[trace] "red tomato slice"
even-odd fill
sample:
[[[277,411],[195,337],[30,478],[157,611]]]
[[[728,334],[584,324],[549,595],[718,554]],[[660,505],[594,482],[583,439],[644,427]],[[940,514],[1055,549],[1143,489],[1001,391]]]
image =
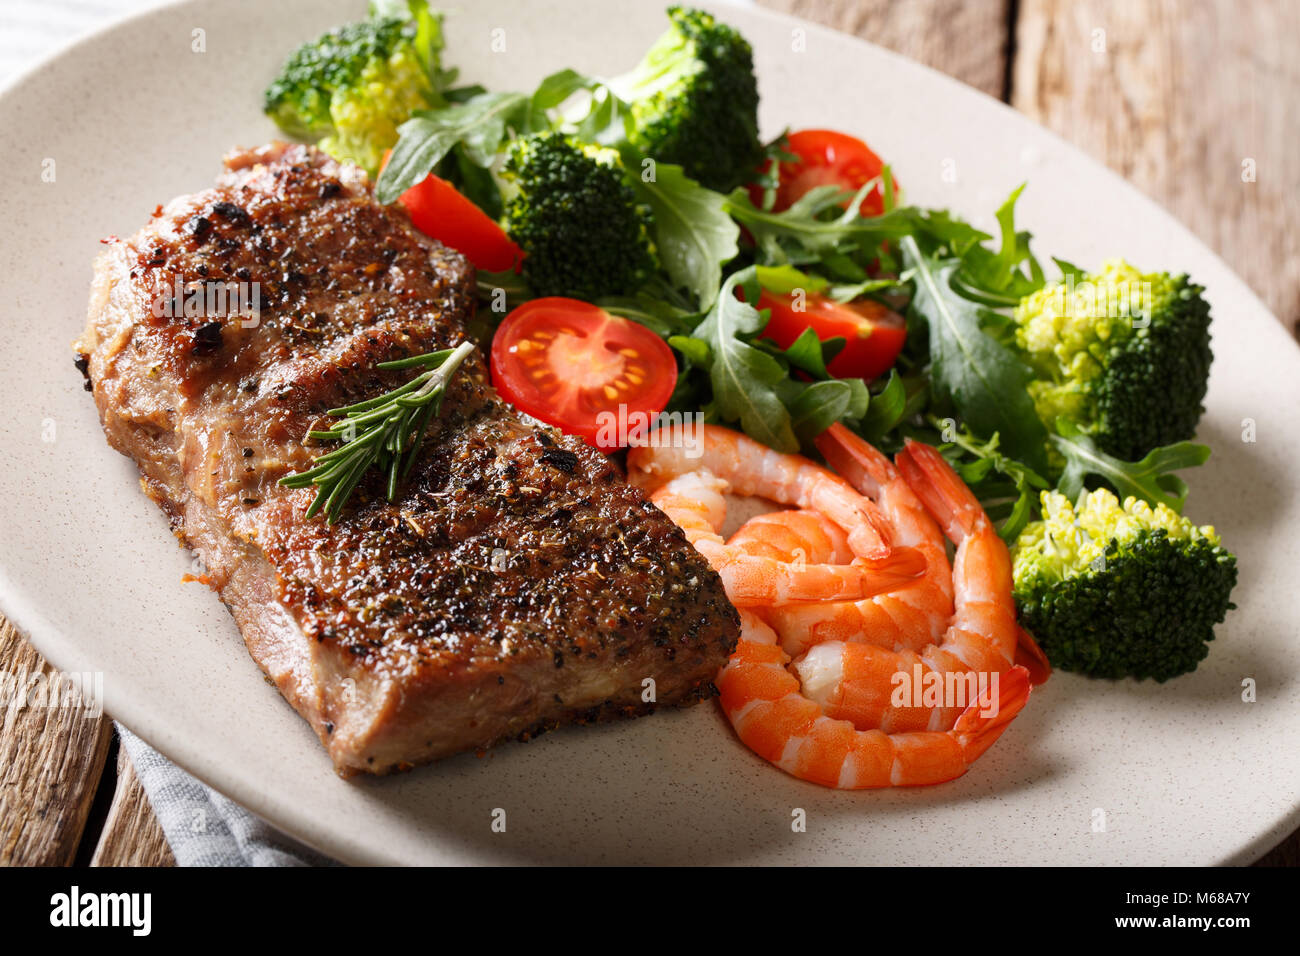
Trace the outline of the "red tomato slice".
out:
[[[883,162],[862,140],[835,131],[814,129],[798,131],[788,134],[788,151],[796,155],[799,159],[782,163],[774,211],[785,210],[810,190],[818,186],[833,185],[855,192],[867,182],[881,174]],[[860,207],[862,215],[870,217],[883,213],[883,187],[879,186],[866,196]],[[762,205],[762,188],[752,184],[749,189],[754,205]]]
[[[476,268],[494,272],[502,272],[515,268],[523,257],[523,251],[507,235],[496,222],[447,181],[431,174],[425,180],[403,193],[398,200],[407,210],[414,224],[420,231],[465,255]],[[387,164],[391,150],[385,153],[383,164]]]
[[[526,302],[508,314],[496,332],[491,351],[491,381],[504,398],[524,412],[606,450],[617,448],[629,429],[638,429],[666,407],[676,383],[678,365],[667,343],[645,327],[578,299],[547,297]]]
[[[842,304],[818,295],[806,295],[802,311],[796,310],[794,296],[769,294],[765,289],[756,308],[771,310],[771,318],[762,335],[786,349],[809,327],[823,341],[838,337],[846,338],[845,346],[826,368],[836,378],[861,378],[869,380],[879,377],[892,367],[905,342],[906,324],[902,316],[871,300]]]

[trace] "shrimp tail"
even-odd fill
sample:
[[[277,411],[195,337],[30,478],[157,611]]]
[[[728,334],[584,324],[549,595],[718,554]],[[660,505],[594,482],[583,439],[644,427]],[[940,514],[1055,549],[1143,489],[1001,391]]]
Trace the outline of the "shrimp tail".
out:
[[[1029,673],[1031,683],[1036,686],[1046,682],[1051,677],[1052,667],[1047,656],[1030,632],[1018,625],[1018,642],[1013,663],[1025,668]]]
[[[866,545],[860,548],[864,557],[873,558],[883,558],[888,556],[892,549],[893,530],[887,518],[868,500],[865,504],[870,506],[862,509],[865,525],[857,534]],[[870,535],[865,534],[870,527]]]
[[[896,470],[887,457],[842,424],[836,423],[815,439],[815,444],[833,470],[859,492],[870,499],[878,497],[883,487],[896,477]],[[892,542],[893,528],[888,518],[874,506],[866,514],[867,520],[881,540],[886,550]]]
[[[814,440],[816,446],[833,470],[863,494],[876,497],[882,487],[894,477],[894,467],[886,456],[838,421]]]
[[[952,731],[961,746],[967,767],[980,757],[1000,736],[1027,703],[1031,692],[1030,672],[1020,665],[998,675],[996,690],[991,684],[974,704],[970,705],[959,717]]]
[[[905,481],[952,541],[959,543],[983,521],[987,521],[984,511],[977,498],[937,450],[929,445],[908,439],[903,450],[896,457],[896,464]]]
[[[869,580],[863,590],[863,597],[870,597],[875,594],[894,590],[917,579],[926,572],[928,565],[925,555],[914,547],[895,547],[888,556],[878,560],[861,558],[856,559],[855,563],[867,569]]]

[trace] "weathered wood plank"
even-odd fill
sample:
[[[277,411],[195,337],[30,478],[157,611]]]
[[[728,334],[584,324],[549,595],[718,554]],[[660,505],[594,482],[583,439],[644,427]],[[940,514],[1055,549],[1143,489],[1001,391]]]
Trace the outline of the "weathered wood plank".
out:
[[[1288,0],[1256,0],[1245,4],[1227,0],[1117,2],[1113,0],[1020,0],[1010,103],[1117,170],[1180,218],[1243,277],[1287,326],[1300,335],[1300,232],[1292,227],[1300,214],[1300,67],[1300,5]]]
[[[91,862],[91,866],[175,866],[175,859],[125,749],[118,747],[116,786],[112,803]]]
[[[0,618],[0,680],[5,681],[0,700],[0,865],[68,865],[73,862],[105,764],[112,736],[111,722],[78,694],[76,682],[57,673],[4,618]]]
[[[913,0],[903,3],[893,0],[759,0],[761,5],[795,15],[855,35],[940,70],[997,98],[1003,95],[1008,51],[1010,0]]]
[[[1255,865],[1263,867],[1300,867],[1300,830],[1298,830],[1259,860]]]

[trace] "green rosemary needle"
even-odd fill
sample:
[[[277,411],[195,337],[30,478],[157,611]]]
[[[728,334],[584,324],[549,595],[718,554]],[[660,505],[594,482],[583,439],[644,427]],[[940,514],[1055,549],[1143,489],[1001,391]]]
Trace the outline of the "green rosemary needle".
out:
[[[345,419],[330,429],[308,431],[308,438],[318,441],[343,441],[342,445],[316,458],[311,469],[280,478],[279,484],[293,489],[315,485],[318,490],[305,516],[310,519],[323,509],[328,523],[335,523],[353,490],[371,467],[377,467],[387,474],[387,499],[394,500],[398,485],[414,464],[430,418],[439,414],[445,390],[453,375],[475,346],[467,341],[454,348],[378,364],[380,370],[425,369],[421,374],[400,387],[371,399],[328,411],[328,415]]]

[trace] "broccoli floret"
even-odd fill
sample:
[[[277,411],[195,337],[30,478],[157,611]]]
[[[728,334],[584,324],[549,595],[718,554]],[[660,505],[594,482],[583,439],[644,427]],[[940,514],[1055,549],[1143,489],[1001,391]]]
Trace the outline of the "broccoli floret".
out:
[[[351,162],[375,176],[385,150],[397,142],[397,129],[415,110],[444,105],[438,86],[442,76],[437,62],[441,47],[441,25],[423,0],[411,0],[409,17],[382,14],[373,5],[369,19],[340,27],[296,49],[264,94],[264,111],[283,131],[296,138],[320,141],[319,146],[340,161]]]
[[[1198,528],[1162,504],[1154,508],[1130,496],[1121,506],[1114,493],[1103,489],[1082,493],[1076,506],[1057,492],[1042,492],[1043,519],[1027,525],[1012,548],[1016,599],[1024,626],[1033,634],[1055,667],[1098,677],[1164,680],[1194,670],[1206,654],[1216,626],[1234,606],[1229,599],[1237,577],[1236,558],[1222,547],[1213,527]]]
[[[668,11],[672,26],[652,47],[635,70],[611,82],[612,89],[632,107],[632,128],[628,138],[642,153],[663,162],[680,165],[689,177],[714,190],[727,191],[751,178],[762,156],[757,123],[758,94],[751,47],[738,32],[701,11],[672,6]]]
[[[1166,273],[1144,274],[1121,260],[1110,260],[1100,270],[1073,283],[1055,282],[1022,299],[1015,312],[1014,342],[1038,376],[1028,387],[1039,415],[1050,430],[1061,416],[1092,436],[1103,450],[1126,461],[1137,461],[1153,448],[1191,438],[1202,413],[1210,365],[1209,307],[1201,295],[1203,289],[1182,276],[1172,277]]]
[[[554,131],[518,139],[508,148],[503,169],[506,232],[525,251],[524,276],[537,296],[570,296],[588,300],[633,292],[646,281],[657,267],[649,232],[651,217],[629,186],[617,151],[583,144]]]

